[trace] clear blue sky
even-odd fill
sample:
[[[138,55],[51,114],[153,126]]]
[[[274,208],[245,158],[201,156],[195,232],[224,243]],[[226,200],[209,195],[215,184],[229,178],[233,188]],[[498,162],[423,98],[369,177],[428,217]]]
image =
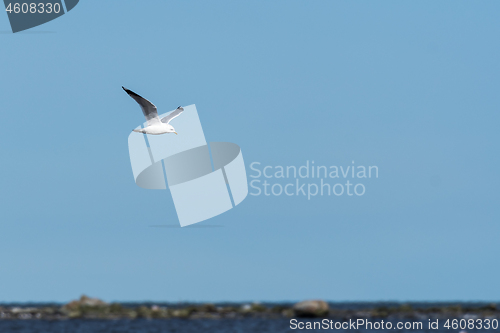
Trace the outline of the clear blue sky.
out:
[[[0,301],[69,301],[84,293],[108,300],[199,301],[273,301],[318,298],[330,300],[500,300],[497,287],[500,268],[499,179],[500,36],[499,2],[493,1],[355,1],[106,1],[88,0],[58,19],[24,33],[11,34],[6,14],[0,14],[0,101],[1,139]],[[179,224],[169,192],[143,190],[135,185],[128,156],[127,136],[143,119],[138,106],[120,89],[123,85],[145,96],[165,112],[181,105],[196,104],[208,141],[228,141],[240,144],[247,167],[256,160],[264,165],[303,165],[308,159],[318,165],[378,165],[380,178],[367,181],[363,197],[297,197],[249,196],[239,207],[203,223],[217,228],[157,228],[150,225]]]

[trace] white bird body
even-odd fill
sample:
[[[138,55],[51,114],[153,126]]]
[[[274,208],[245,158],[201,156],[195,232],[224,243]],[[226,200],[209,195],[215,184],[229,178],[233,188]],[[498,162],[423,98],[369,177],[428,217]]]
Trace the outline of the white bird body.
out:
[[[149,125],[141,129],[135,129],[132,131],[141,133],[155,135],[159,135],[169,133],[173,133],[177,134],[173,126],[169,124],[170,121],[181,114],[185,110],[180,106],[175,110],[168,115],[160,119],[158,115],[156,106],[146,99],[126,88],[121,87],[140,105],[148,124]]]
[[[169,133],[176,133],[174,128],[172,125],[159,122],[159,123],[151,125],[139,130],[135,129],[132,131],[146,134],[157,135]]]

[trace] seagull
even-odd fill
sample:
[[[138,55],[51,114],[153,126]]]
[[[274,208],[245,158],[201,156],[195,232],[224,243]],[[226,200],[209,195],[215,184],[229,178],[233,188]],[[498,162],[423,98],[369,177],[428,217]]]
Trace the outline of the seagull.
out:
[[[134,129],[133,132],[148,134],[157,135],[168,133],[173,133],[177,134],[173,126],[169,124],[171,120],[180,115],[185,109],[180,106],[175,110],[168,115],[160,119],[158,115],[156,106],[146,99],[137,94],[130,90],[122,86],[125,92],[131,97],[140,105],[148,124],[148,126],[142,129]]]

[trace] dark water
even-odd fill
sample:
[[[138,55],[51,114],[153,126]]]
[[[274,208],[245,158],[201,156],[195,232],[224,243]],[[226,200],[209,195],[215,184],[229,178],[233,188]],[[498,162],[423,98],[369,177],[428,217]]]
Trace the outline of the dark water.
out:
[[[285,319],[268,320],[264,319],[235,319],[213,320],[202,319],[196,320],[183,320],[179,319],[161,320],[140,320],[80,320],[48,321],[30,320],[0,321],[0,333],[7,333],[13,332],[20,333],[63,333],[155,333],[166,332],[179,333],[218,332],[225,333],[236,332],[240,333],[255,332],[289,332],[289,321]]]
[[[118,333],[161,333],[165,332],[180,333],[216,332],[225,333],[264,333],[271,332],[275,333],[288,332],[325,332],[329,331],[374,333],[383,331],[402,332],[431,332],[438,333],[451,332],[455,333],[462,330],[446,329],[441,327],[437,330],[429,330],[425,327],[427,320],[422,320],[425,329],[415,330],[399,330],[395,329],[389,330],[381,330],[353,329],[349,330],[323,329],[290,329],[290,319],[265,319],[247,318],[245,319],[200,319],[184,320],[180,319],[156,320],[139,319],[135,320],[69,320],[55,321],[33,320],[6,320],[0,321],[0,333],[8,333],[12,332],[23,333]],[[471,330],[468,332],[498,332],[494,329],[486,330]],[[311,322],[315,320],[303,320]]]
[[[69,320],[0,320],[0,333],[102,333],[169,333],[213,332],[228,333],[265,333],[270,332],[274,333],[289,332],[332,332],[373,333],[390,331],[396,333],[415,333],[420,332],[447,333],[459,333],[462,329],[444,328],[446,319],[439,318],[439,328],[431,330],[427,328],[428,322],[427,316],[415,316],[411,319],[391,319],[394,329],[368,329],[364,328],[356,329],[290,329],[290,319],[283,318],[277,319],[256,318],[228,319],[163,319],[149,320],[145,319],[125,320],[83,320],[79,319]],[[379,303],[359,302],[361,303],[329,303],[331,309],[362,310],[378,307],[400,307],[400,303],[385,302]],[[436,308],[459,304],[464,309],[476,308],[487,305],[489,303],[427,303],[411,303],[412,309],[423,309],[432,307]],[[396,329],[397,321],[406,322],[422,322],[422,329]],[[489,329],[464,329],[469,333],[491,333],[500,332],[496,318],[497,326]],[[26,307],[59,306],[61,304],[0,304],[0,306],[9,307],[17,306]],[[173,307],[183,306],[187,304],[154,303],[163,306]],[[299,322],[306,323],[321,322],[321,320],[304,319]],[[124,306],[137,307],[136,303],[124,304]],[[374,322],[380,322],[380,319],[367,319]],[[277,304],[264,304],[270,308]],[[226,304],[228,305],[241,306],[241,304]],[[154,304],[147,303],[142,305],[150,306]],[[483,318],[478,316],[469,318]],[[291,303],[282,305],[291,306]],[[469,313],[468,309],[463,313]]]

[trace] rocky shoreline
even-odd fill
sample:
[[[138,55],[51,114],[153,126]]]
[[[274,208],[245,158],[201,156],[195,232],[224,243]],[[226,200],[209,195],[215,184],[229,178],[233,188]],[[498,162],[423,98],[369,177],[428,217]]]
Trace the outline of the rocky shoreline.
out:
[[[0,305],[0,320],[56,320],[79,319],[169,319],[177,318],[184,319],[224,319],[254,317],[265,318],[331,318],[335,320],[344,320],[362,318],[382,319],[391,320],[402,319],[409,320],[433,318],[464,318],[468,319],[487,318],[500,318],[500,308],[494,303],[489,304],[477,303],[443,303],[438,305],[431,303],[342,303],[341,307],[318,300],[305,301],[294,304],[262,304],[258,303],[240,304],[170,304],[166,305],[160,304],[107,303],[98,299],[82,296],[81,298],[64,305],[38,305],[24,306]]]

